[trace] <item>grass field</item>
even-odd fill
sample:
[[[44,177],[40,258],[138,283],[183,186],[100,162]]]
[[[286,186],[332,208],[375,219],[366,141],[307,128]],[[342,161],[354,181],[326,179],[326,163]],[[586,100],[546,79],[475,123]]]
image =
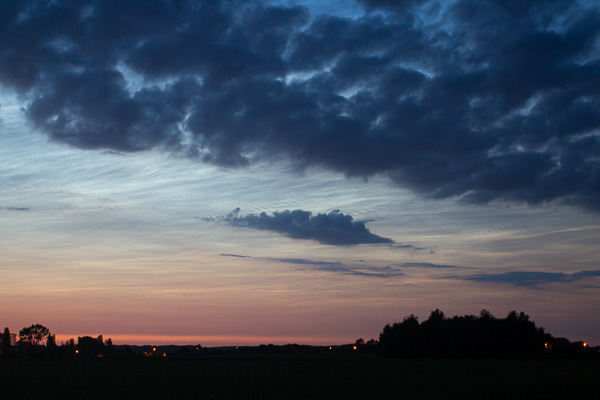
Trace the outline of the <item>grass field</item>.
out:
[[[6,400],[42,399],[332,399],[600,399],[600,360],[419,360],[300,358],[296,357],[266,358],[215,358],[189,359],[110,358],[88,359],[22,359],[0,360],[0,398]]]

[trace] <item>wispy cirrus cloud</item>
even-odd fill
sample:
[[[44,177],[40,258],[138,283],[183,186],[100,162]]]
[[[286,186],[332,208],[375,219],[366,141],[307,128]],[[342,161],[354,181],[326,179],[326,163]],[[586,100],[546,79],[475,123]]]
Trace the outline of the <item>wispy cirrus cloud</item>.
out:
[[[354,220],[352,216],[344,214],[336,210],[326,214],[321,212],[314,216],[311,211],[299,210],[275,212],[271,215],[265,213],[241,215],[238,207],[221,220],[232,226],[252,229],[272,231],[287,237],[294,239],[313,240],[325,245],[342,246],[348,246],[362,244],[394,244],[393,240],[372,233],[366,226],[364,221]]]

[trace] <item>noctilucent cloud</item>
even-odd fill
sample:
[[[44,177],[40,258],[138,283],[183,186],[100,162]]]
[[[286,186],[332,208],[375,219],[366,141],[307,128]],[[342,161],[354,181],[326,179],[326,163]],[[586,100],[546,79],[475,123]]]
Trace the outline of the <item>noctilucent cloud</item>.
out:
[[[268,343],[338,344],[377,337],[384,325],[412,313],[424,320],[437,307],[447,315],[477,314],[483,308],[502,318],[511,310],[523,311],[553,335],[600,345],[600,103],[600,6],[592,1],[409,0],[277,1],[53,1],[0,1],[0,322],[14,331],[34,323],[44,324],[62,340],[87,334],[111,337],[115,343],[255,344]]]

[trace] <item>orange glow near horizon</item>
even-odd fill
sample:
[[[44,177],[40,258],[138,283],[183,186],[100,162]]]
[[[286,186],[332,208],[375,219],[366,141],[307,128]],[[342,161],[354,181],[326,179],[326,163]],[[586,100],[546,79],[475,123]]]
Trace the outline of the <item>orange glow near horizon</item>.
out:
[[[170,335],[116,334],[102,334],[104,340],[111,339],[114,345],[195,345],[199,344],[205,347],[232,346],[254,346],[262,344],[273,344],[277,345],[292,344],[297,344],[320,345],[328,346],[333,344],[337,345],[353,342],[350,338],[332,337],[293,337],[261,336],[245,336],[223,335],[206,336],[196,335]],[[101,334],[72,334],[56,333],[56,339],[57,343],[66,342],[73,337],[77,341],[78,336],[89,336],[96,337]]]

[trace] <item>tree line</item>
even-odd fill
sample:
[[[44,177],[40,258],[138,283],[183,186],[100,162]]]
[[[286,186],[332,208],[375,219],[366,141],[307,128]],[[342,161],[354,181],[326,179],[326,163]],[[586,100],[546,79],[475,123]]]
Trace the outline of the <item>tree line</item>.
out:
[[[415,315],[411,314],[400,322],[386,325],[381,332],[377,346],[377,352],[381,355],[387,357],[494,358],[527,358],[532,357],[598,355],[598,349],[590,349],[585,342],[571,342],[564,338],[555,338],[533,322],[528,315],[522,312],[510,311],[506,318],[497,318],[484,308],[478,316],[468,315],[447,318],[441,310],[437,309],[432,311],[428,319],[420,323]]]
[[[30,356],[72,356],[76,355],[85,356],[99,356],[112,354],[115,350],[111,339],[104,340],[102,334],[95,338],[90,336],[82,336],[77,338],[77,342],[72,338],[58,345],[54,334],[52,334],[48,328],[40,324],[32,324],[32,325],[21,329],[17,334],[11,333],[8,327],[4,328],[4,332],[0,335],[1,351],[1,356],[8,357],[17,355]]]
[[[240,351],[237,346],[235,353],[262,354],[288,354],[334,352],[372,353],[385,357],[473,358],[501,358],[562,357],[600,357],[600,347],[591,348],[583,341],[572,342],[564,338],[555,338],[533,322],[528,315],[522,312],[511,311],[505,318],[496,318],[488,310],[482,310],[478,316],[468,315],[447,318],[441,310],[433,310],[428,319],[420,323],[415,315],[411,314],[399,322],[385,325],[377,340],[373,339],[365,342],[361,337],[352,345],[326,346],[289,345],[283,346],[266,345],[245,347]],[[101,334],[97,337],[82,336],[57,345],[55,337],[44,325],[34,324],[20,330],[18,334],[11,333],[7,327],[0,336],[2,357],[18,355],[23,356],[67,356],[92,357],[112,355],[129,356],[138,354],[129,346],[121,346],[117,349],[110,338],[105,341]],[[209,351],[200,345],[192,346],[168,346],[171,354],[181,357],[217,354],[219,349]],[[167,354],[150,346],[151,350],[146,351],[142,345],[138,355],[153,356]]]

